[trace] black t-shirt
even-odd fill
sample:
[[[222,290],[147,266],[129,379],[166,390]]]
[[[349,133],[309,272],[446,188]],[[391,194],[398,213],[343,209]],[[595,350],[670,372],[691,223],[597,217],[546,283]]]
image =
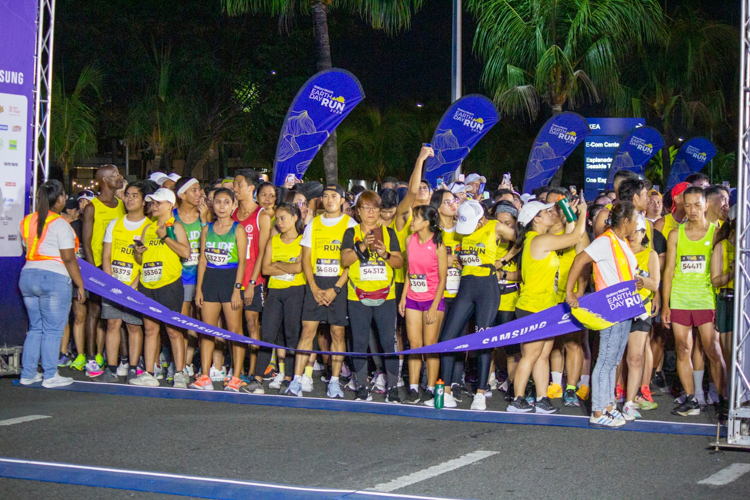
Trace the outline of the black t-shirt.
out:
[[[355,228],[353,227],[347,229],[344,234],[343,239],[341,246],[341,250],[348,249],[354,249],[354,242]],[[389,238],[389,252],[400,252],[400,248],[396,233],[392,228],[383,226],[383,230],[387,229]]]
[[[667,249],[667,243],[666,239],[660,231],[653,229],[653,238],[652,247],[657,254],[659,255],[666,253]]]
[[[77,236],[79,241],[79,243],[82,247],[82,221],[81,219],[77,219],[70,224]]]

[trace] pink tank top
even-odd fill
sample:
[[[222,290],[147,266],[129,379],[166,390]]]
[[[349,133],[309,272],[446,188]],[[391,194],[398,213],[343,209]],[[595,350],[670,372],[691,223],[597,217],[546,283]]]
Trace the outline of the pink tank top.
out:
[[[434,300],[437,290],[439,282],[438,261],[436,250],[436,245],[431,238],[423,244],[420,244],[418,234],[413,234],[407,248],[408,264],[408,278],[410,286],[407,297],[415,301],[421,302]]]

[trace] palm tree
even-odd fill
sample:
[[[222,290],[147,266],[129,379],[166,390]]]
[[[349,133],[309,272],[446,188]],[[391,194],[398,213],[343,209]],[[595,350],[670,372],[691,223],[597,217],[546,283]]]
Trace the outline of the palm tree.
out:
[[[71,164],[84,161],[94,156],[97,150],[97,118],[95,112],[86,102],[91,96],[89,90],[99,97],[104,75],[96,66],[86,66],[79,76],[75,89],[71,95],[66,95],[64,82],[58,78],[54,79],[51,111],[50,136],[50,142],[52,158],[64,171],[64,185],[69,189]]]
[[[392,34],[410,28],[411,16],[422,7],[423,0],[259,0],[221,0],[222,6],[229,15],[237,15],[247,13],[268,13],[279,16],[279,26],[281,31],[290,31],[297,15],[312,15],[317,52],[317,65],[318,71],[332,68],[332,62],[327,20],[329,11],[339,9],[358,15],[374,29],[380,29]],[[337,146],[337,137],[335,129],[322,148],[326,183],[338,183]]]

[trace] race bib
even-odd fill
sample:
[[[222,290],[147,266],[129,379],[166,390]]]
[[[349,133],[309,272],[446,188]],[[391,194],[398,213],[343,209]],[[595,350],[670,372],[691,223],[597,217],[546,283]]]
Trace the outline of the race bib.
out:
[[[162,277],[163,269],[163,262],[158,261],[156,262],[151,262],[143,264],[142,272],[142,276],[141,281],[144,283],[155,283],[160,281]]]
[[[428,290],[427,282],[425,274],[409,274],[410,284],[410,289],[416,293],[426,293]]]
[[[464,266],[481,266],[482,262],[478,256],[476,251],[463,251],[460,255],[461,261]]]
[[[208,263],[215,266],[219,267],[227,265],[230,258],[229,252],[227,250],[215,248],[206,248],[204,252]]]
[[[457,293],[460,285],[461,273],[460,269],[456,268],[448,268],[447,272],[446,291],[453,295]]]
[[[680,270],[682,273],[701,274],[706,273],[706,259],[704,255],[684,255],[680,257]]]
[[[111,264],[112,273],[113,277],[122,282],[128,284],[132,283],[133,279],[133,269],[134,267],[132,263],[115,260]]]
[[[285,274],[283,275],[275,276],[276,279],[288,282],[292,282],[295,278],[295,274]],[[291,258],[288,263],[292,263],[296,262],[296,258]]]
[[[336,277],[340,275],[340,265],[338,259],[317,259],[316,264],[315,271],[315,275],[321,277]]]
[[[196,266],[198,265],[199,257],[199,252],[193,250],[192,248],[190,257],[186,260],[183,261],[183,265],[187,267]]]
[[[387,271],[385,262],[373,261],[368,261],[368,262],[360,264],[360,279],[363,281],[387,281]]]

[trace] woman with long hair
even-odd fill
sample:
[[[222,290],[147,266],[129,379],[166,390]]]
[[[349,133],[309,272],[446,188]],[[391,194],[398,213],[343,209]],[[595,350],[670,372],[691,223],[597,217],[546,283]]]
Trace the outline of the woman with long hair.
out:
[[[77,299],[80,304],[85,302],[84,286],[76,257],[79,241],[70,225],[60,214],[66,203],[66,196],[62,184],[55,179],[42,184],[37,191],[37,210],[24,218],[20,225],[22,243],[26,250],[26,261],[20,275],[19,286],[29,318],[29,329],[23,346],[21,384],[28,385],[40,382],[47,388],[61,387],[73,383],[73,378],[59,376],[57,365],[60,344],[71,306],[72,282],[77,286]],[[36,371],[41,358],[43,374]]]

